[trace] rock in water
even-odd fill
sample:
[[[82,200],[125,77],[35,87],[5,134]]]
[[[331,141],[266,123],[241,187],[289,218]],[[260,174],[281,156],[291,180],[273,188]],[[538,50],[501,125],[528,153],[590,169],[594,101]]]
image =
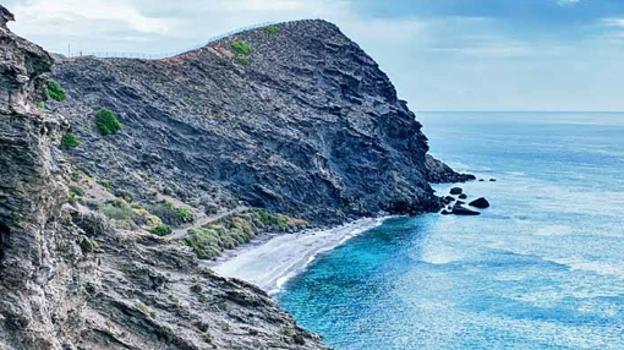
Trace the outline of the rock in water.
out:
[[[467,197],[468,196],[464,193],[461,194],[457,197],[460,199],[466,199]]]
[[[455,201],[455,198],[451,196],[446,196],[442,198],[443,203],[446,204],[453,203],[451,202]]]
[[[451,183],[471,181],[476,179],[475,175],[459,173],[455,171],[441,161],[428,154],[425,157],[425,164],[427,171],[427,175],[429,182],[434,183]]]
[[[458,187],[454,187],[450,189],[449,193],[453,195],[458,195],[462,193],[463,192],[462,188]]]
[[[490,203],[485,198],[481,197],[470,202],[469,205],[480,209],[484,209],[489,207],[490,205]]]
[[[473,216],[480,215],[480,213],[476,211],[471,210],[460,205],[456,205],[453,207],[452,214],[464,216]]]

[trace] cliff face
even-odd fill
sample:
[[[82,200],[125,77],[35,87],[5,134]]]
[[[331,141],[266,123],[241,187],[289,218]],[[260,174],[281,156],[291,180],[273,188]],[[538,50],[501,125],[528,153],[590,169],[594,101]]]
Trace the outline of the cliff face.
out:
[[[225,279],[202,267],[192,250],[180,242],[192,228],[195,241],[185,241],[197,255],[213,255],[246,241],[261,229],[285,230],[307,224],[298,217],[316,226],[381,212],[412,213],[439,209],[440,203],[427,182],[462,181],[469,179],[426,155],[427,143],[418,123],[375,62],[331,24],[323,21],[301,21],[248,31],[184,54],[161,60],[101,59],[91,57],[60,59],[54,67],[52,57],[41,48],[11,33],[5,25],[14,17],[0,6],[0,209],[0,349],[323,349],[322,339],[303,330],[262,291],[241,281]],[[106,136],[96,125],[95,111],[105,108],[117,114],[124,126]],[[67,99],[58,103],[46,98],[54,93],[50,74],[67,89]],[[167,238],[156,236],[167,232],[163,221],[175,229]]]
[[[41,48],[12,34],[5,25],[13,17],[4,7],[0,6],[0,149],[0,291],[0,349],[271,349],[276,348],[317,349],[324,348],[319,338],[299,329],[288,315],[279,309],[264,292],[241,281],[224,279],[201,267],[193,254],[181,245],[144,232],[123,230],[111,226],[108,219],[78,203],[68,204],[67,184],[77,175],[58,147],[59,141],[69,126],[59,114],[43,109],[40,101],[45,100],[45,74],[51,69],[52,58]]]
[[[414,213],[439,209],[439,203],[428,183],[429,173],[425,165],[427,141],[415,116],[397,96],[393,85],[372,59],[330,23],[318,20],[305,20],[248,31],[212,43],[198,50],[162,60],[79,58],[65,60],[56,66],[54,75],[68,91],[69,100],[51,107],[71,119],[72,128],[83,144],[69,153],[72,159],[90,174],[111,180],[114,186],[141,200],[149,200],[148,193],[163,192],[199,205],[231,206],[238,202],[305,219],[314,223],[334,223],[383,211],[395,213]],[[124,127],[117,135],[102,137],[94,125],[94,112],[100,108],[108,108],[119,115]]]

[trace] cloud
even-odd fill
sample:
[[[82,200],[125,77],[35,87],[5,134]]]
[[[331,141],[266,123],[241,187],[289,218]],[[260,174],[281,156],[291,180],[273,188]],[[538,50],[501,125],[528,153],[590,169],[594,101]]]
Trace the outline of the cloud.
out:
[[[605,25],[611,27],[613,27],[624,28],[624,18],[604,18],[600,21]]]
[[[575,5],[578,3],[580,3],[580,0],[557,0],[557,4],[560,6],[568,6]]]
[[[169,22],[164,18],[152,18],[142,15],[136,8],[126,1],[114,0],[83,0],[79,1],[65,0],[37,0],[24,3],[18,3],[13,10],[18,16],[18,23],[32,33],[50,30],[52,28],[62,32],[74,30],[73,25],[65,26],[71,24],[90,21],[98,22],[107,21],[143,33],[166,33],[169,29]]]

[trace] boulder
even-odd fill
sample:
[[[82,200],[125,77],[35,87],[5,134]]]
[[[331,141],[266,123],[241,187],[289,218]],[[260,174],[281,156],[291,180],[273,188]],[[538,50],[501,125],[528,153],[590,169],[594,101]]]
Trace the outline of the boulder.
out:
[[[441,213],[443,215],[448,215],[452,214],[452,212],[445,209],[446,210],[442,210]]]
[[[445,204],[448,204],[453,202],[454,200],[455,202],[455,198],[451,196],[446,196],[442,198],[442,202]]]
[[[490,178],[489,181],[492,182],[496,182],[497,180],[493,178]]]
[[[473,216],[480,215],[480,213],[464,207],[460,205],[456,205],[453,207],[452,214],[456,215],[467,216]]]
[[[462,188],[458,187],[454,187],[450,189],[449,193],[453,195],[458,195],[462,193],[463,192]]]
[[[484,209],[489,207],[490,205],[486,198],[481,197],[474,200],[469,203],[470,206],[475,207],[480,209]]]
[[[467,197],[468,196],[464,193],[461,194],[457,197],[460,199],[466,199]]]

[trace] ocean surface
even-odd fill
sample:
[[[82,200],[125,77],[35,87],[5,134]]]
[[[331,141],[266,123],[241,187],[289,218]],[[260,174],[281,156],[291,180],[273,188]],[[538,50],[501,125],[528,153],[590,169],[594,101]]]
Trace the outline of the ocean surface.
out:
[[[327,344],[341,349],[624,349],[624,113],[500,113],[431,112],[417,114],[430,141],[431,152],[456,168],[496,182],[473,182],[462,186],[470,197],[485,196],[493,205],[476,218],[429,214],[411,218],[390,219],[381,226],[360,235],[331,251],[320,254],[303,273],[287,282],[276,298],[280,305],[292,313],[300,325],[325,337]],[[435,186],[439,194],[446,194],[450,186]]]

